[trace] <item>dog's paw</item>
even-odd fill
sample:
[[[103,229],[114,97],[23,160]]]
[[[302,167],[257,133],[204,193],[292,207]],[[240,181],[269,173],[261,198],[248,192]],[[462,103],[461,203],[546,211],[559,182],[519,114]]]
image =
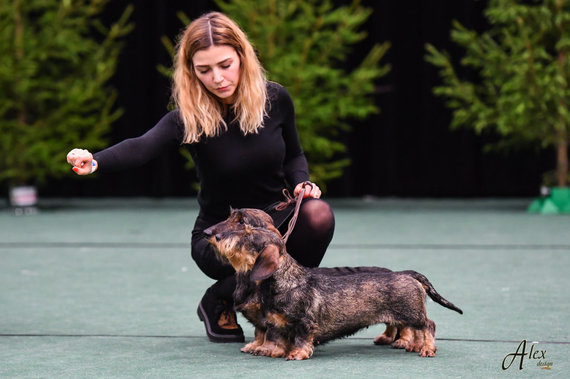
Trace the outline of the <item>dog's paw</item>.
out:
[[[422,348],[422,346],[418,344],[411,342],[413,343],[409,343],[407,347],[405,348],[407,352],[420,352]]]
[[[306,346],[305,347],[293,349],[287,356],[286,359],[289,360],[303,360],[308,359],[312,356],[313,350],[310,346]]]
[[[285,357],[287,353],[285,349],[284,349],[279,346],[278,346],[272,351],[270,356],[273,358],[280,358]]]
[[[283,348],[278,345],[274,343],[267,343],[267,342],[262,345],[257,347],[253,350],[252,354],[258,356],[265,356],[275,358],[281,358],[286,356],[286,352]]]
[[[413,351],[414,349],[415,342],[417,338],[417,331],[410,327],[405,327],[400,330],[400,335],[398,339],[392,343],[392,347],[400,349],[404,349],[407,351]]]
[[[253,341],[253,342],[247,344],[239,350],[245,353],[253,354],[256,348],[260,346],[260,345],[257,341]]]
[[[422,357],[434,357],[436,354],[437,349],[434,345],[433,347],[429,346],[424,346],[420,351],[419,355]]]
[[[385,330],[383,334],[377,336],[374,340],[374,344],[377,345],[388,345],[392,343],[396,338],[398,332],[398,328],[392,325],[387,325]]]
[[[401,338],[392,343],[391,345],[393,348],[400,349],[405,349],[407,350],[409,345],[409,341]]]
[[[271,356],[272,349],[262,345],[263,346],[259,346],[252,350],[251,354],[258,356]]]
[[[374,340],[374,344],[377,345],[388,345],[394,342],[394,338],[385,334],[384,334],[377,336]]]

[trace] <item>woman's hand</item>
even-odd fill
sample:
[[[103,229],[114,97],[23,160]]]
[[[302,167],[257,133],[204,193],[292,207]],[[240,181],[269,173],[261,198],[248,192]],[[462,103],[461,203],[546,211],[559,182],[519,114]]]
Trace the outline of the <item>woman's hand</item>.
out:
[[[318,199],[322,195],[321,191],[317,185],[311,182],[298,183],[294,190],[294,198],[295,196],[296,198],[303,188],[305,188],[305,192],[303,196],[303,198],[314,198]]]
[[[67,162],[73,166],[72,170],[79,175],[87,175],[93,172],[97,167],[97,163],[93,160],[93,156],[88,150],[80,149],[73,149],[68,153],[67,158]],[[92,164],[95,163],[95,165]]]

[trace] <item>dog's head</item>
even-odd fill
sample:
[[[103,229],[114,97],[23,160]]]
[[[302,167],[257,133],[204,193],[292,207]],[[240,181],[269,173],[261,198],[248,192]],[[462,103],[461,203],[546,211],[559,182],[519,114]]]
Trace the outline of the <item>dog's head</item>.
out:
[[[225,220],[203,231],[207,236],[211,236],[220,232],[226,232],[233,229],[239,229],[241,226],[246,225],[253,227],[267,229],[281,236],[280,232],[278,230],[274,225],[273,220],[267,213],[259,209],[247,208],[240,209],[231,209],[229,217]]]
[[[237,272],[250,272],[250,278],[254,281],[266,279],[276,271],[279,265],[279,259],[284,251],[284,243],[280,234],[273,225],[271,217],[262,211],[249,209],[234,209],[228,219],[209,228],[203,232],[208,236],[208,241],[215,247],[219,256],[230,263]]]

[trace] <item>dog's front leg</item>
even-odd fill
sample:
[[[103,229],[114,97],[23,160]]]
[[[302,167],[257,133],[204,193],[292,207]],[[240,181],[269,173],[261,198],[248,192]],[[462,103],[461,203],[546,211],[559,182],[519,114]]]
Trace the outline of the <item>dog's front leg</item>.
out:
[[[255,350],[264,343],[266,331],[265,330],[258,327],[256,327],[255,330],[255,336],[253,341],[247,344],[243,347],[240,350],[245,353],[247,353],[254,354]]]
[[[272,357],[273,358],[278,358],[285,357],[289,349],[288,347],[288,343],[278,334],[274,328],[268,327],[265,333],[264,338],[263,344],[257,347],[252,354],[256,355]]]
[[[312,335],[300,337],[300,336],[295,337],[295,341],[294,345],[289,353],[286,358],[288,360],[303,360],[308,359],[312,356],[314,349],[313,339]]]

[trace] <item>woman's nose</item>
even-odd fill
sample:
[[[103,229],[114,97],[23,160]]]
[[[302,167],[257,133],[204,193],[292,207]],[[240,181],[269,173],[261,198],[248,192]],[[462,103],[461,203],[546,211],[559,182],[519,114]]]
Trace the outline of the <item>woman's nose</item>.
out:
[[[213,73],[213,79],[214,83],[221,83],[223,81],[223,77],[220,71],[214,70]]]

